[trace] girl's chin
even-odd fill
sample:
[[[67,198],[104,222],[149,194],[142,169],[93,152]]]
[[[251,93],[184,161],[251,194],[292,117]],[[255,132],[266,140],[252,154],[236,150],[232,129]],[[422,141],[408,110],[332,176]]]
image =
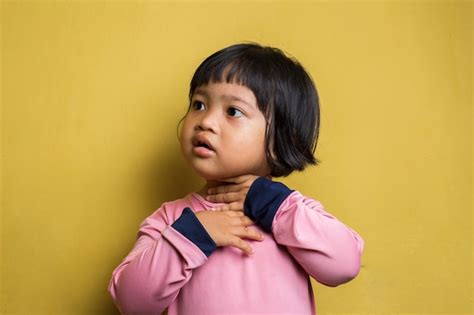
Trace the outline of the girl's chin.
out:
[[[205,180],[210,181],[221,181],[224,179],[238,176],[243,174],[244,173],[226,172],[225,173],[216,171],[206,170],[200,168],[194,167],[194,170],[198,176]]]
[[[194,170],[196,174],[200,177],[205,180],[218,180],[224,178],[224,174],[217,172],[213,172],[208,170],[204,170],[196,167],[194,167]]]

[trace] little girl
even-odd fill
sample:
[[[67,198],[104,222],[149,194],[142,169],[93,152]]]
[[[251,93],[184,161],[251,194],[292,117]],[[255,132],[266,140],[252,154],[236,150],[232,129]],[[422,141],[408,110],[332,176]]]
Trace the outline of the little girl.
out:
[[[180,199],[164,203],[141,223],[133,249],[113,271],[108,290],[121,314],[158,315],[166,310],[170,315],[258,314],[317,314],[309,275],[322,284],[333,287],[348,282],[359,273],[364,241],[357,233],[326,211],[320,202],[289,188],[281,182],[273,181],[272,177],[284,177],[296,170],[301,171],[309,164],[317,165],[319,161],[313,155],[319,134],[319,100],[313,81],[298,61],[285,55],[281,50],[251,42],[232,45],[209,56],[197,69],[191,81],[189,95],[190,106],[183,120],[180,141],[182,154],[197,174],[207,181],[201,190],[190,193]]]

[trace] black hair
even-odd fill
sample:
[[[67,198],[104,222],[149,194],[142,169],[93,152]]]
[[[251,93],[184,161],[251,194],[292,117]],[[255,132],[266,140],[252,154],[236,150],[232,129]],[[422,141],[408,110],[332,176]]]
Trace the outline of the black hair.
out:
[[[222,74],[226,71],[225,82],[242,84],[252,90],[256,98],[258,107],[265,117],[267,122],[265,134],[265,144],[267,160],[271,169],[271,177],[285,177],[296,170],[301,171],[305,169],[307,165],[318,165],[321,161],[313,156],[317,145],[320,121],[319,98],[315,85],[311,77],[295,58],[286,56],[282,50],[274,47],[264,46],[254,42],[245,42],[226,47],[207,57],[197,68],[190,83],[189,96],[190,107],[193,94],[196,88],[210,82],[223,82]]]

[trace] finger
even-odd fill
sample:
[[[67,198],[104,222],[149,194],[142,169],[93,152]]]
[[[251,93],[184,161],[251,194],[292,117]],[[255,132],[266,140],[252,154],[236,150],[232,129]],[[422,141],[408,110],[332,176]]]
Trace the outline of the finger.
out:
[[[238,185],[234,185],[230,184],[228,185],[224,185],[213,187],[208,189],[207,193],[210,194],[218,194],[230,192],[236,192],[241,190],[240,186]]]
[[[244,253],[248,255],[252,255],[254,252],[252,247],[246,242],[240,238],[238,237],[234,237],[231,242],[231,246],[237,247],[237,248],[241,249]]]
[[[241,228],[245,228],[245,227],[253,225],[253,221],[249,218],[246,216],[245,216],[243,212],[239,211],[225,211],[225,213],[229,213],[229,216],[233,218],[228,222],[231,224],[231,225],[240,229]],[[231,212],[233,212],[237,214],[235,215],[231,214]]]
[[[258,241],[263,241],[265,238],[265,236],[261,233],[255,229],[249,228],[250,227],[245,227],[245,233],[244,237],[252,239]]]
[[[242,227],[241,232],[238,236],[246,238],[253,239],[258,241],[262,241],[264,239],[264,235],[256,230],[252,228],[246,227]]]
[[[234,217],[243,217],[244,215],[244,213],[239,211],[228,211],[224,210],[223,212],[229,216]]]
[[[227,207],[219,206],[217,207],[213,207],[212,210],[215,211],[225,211]]]
[[[242,198],[240,193],[236,192],[231,192],[227,193],[223,193],[211,195],[206,195],[206,200],[217,203],[229,203],[237,201],[241,199]]]
[[[243,212],[243,203],[241,202],[234,202],[229,204],[225,204],[217,208],[221,211],[238,211]]]
[[[244,211],[243,202],[239,201],[240,202],[234,202],[229,204],[231,208],[232,211],[242,211],[242,212]]]
[[[230,210],[228,205],[226,204],[222,206],[219,206],[212,208],[214,211],[228,211]]]
[[[255,225],[255,222],[250,219],[249,217],[245,216],[241,216],[241,224],[247,227],[248,226]]]

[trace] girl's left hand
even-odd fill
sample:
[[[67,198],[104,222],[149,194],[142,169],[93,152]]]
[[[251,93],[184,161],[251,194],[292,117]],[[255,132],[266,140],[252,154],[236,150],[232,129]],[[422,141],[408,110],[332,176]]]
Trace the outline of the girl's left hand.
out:
[[[243,175],[236,177],[224,179],[222,181],[230,183],[214,187],[208,189],[206,199],[211,202],[222,203],[226,203],[226,205],[221,206],[213,208],[213,210],[222,211],[228,210],[239,211],[243,211],[244,206],[244,202],[249,189],[252,184],[259,176],[248,174],[250,175]],[[271,179],[270,175],[265,177]]]

